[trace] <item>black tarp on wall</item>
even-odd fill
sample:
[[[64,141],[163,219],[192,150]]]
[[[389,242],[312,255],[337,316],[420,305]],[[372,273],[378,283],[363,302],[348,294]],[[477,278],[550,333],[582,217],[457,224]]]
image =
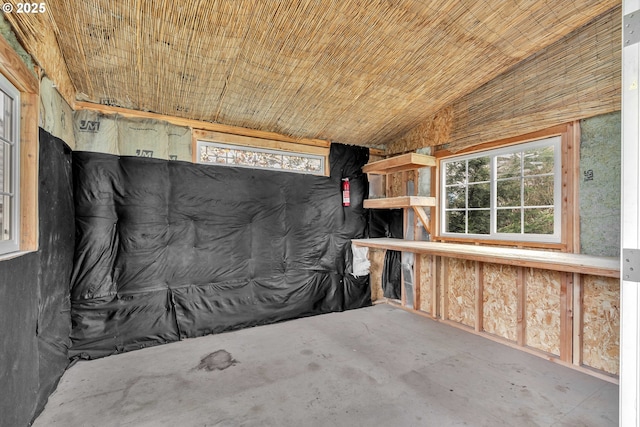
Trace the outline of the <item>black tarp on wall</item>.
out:
[[[379,210],[369,210],[369,237],[374,238],[403,238],[403,209],[393,209]],[[382,282],[383,296],[386,298],[397,299],[401,299],[402,265],[401,257],[402,253],[399,251],[387,250],[385,254],[384,265],[382,273]]]
[[[0,426],[25,426],[41,410],[67,365],[67,351],[71,326],[69,295],[69,283],[73,259],[74,229],[71,174],[71,152],[65,143],[40,129],[39,141],[39,250],[13,259],[0,262],[0,324],[2,328],[0,335],[0,382],[3,396],[0,400]]]
[[[361,169],[368,159],[368,149],[332,144],[330,155],[331,177],[323,177],[301,174],[205,165],[83,152],[74,153],[74,188],[76,212],[76,251],[71,293],[73,326],[71,355],[92,358],[190,337],[310,315],[359,307],[370,304],[368,277],[355,278],[348,273],[350,262],[350,239],[364,237],[367,221],[362,201],[367,191],[367,180]],[[351,179],[351,206],[343,208],[340,187],[343,176]]]

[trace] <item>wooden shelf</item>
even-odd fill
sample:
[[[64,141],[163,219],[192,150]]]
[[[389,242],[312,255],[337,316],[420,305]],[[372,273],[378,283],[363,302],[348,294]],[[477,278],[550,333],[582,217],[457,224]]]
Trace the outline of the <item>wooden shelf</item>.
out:
[[[472,260],[483,262],[528,267],[559,271],[617,278],[620,278],[620,270],[619,259],[615,257],[604,257],[528,249],[495,247],[435,242],[419,241],[385,238],[377,238],[373,239],[352,239],[353,245],[366,247],[428,254],[439,256]]]
[[[435,157],[414,153],[406,154],[386,159],[370,163],[363,167],[363,172],[373,174],[385,174],[418,169],[429,166],[436,166],[436,161]]]
[[[409,196],[402,196],[400,197],[372,199],[368,199],[364,200],[364,208],[373,209],[393,209],[429,206],[427,207],[435,206],[435,197]]]

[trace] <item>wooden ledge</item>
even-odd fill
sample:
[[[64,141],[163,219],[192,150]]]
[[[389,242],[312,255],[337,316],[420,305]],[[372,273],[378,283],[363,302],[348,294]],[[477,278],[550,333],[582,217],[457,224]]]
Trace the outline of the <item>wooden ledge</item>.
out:
[[[619,259],[615,257],[602,257],[578,254],[515,248],[507,248],[471,245],[421,241],[411,241],[399,239],[383,238],[352,240],[353,244],[358,246],[427,254],[446,257],[452,257],[484,262],[535,268],[616,278],[620,278],[620,270]]]
[[[402,171],[418,169],[429,166],[435,166],[436,162],[435,157],[414,153],[409,153],[403,155],[397,156],[367,164],[363,168],[363,173],[378,174],[385,174],[398,172]]]
[[[435,206],[435,197],[409,196],[401,196],[399,197],[372,199],[365,199],[363,204],[364,208],[371,209],[390,209],[414,207],[429,206]]]

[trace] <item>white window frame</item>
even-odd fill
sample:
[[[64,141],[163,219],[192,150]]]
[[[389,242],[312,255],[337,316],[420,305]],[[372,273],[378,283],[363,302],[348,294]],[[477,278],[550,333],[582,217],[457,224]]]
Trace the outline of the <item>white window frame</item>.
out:
[[[11,133],[7,139],[0,135],[0,142],[7,143],[12,147],[9,161],[3,160],[10,170],[6,171],[3,167],[4,179],[9,181],[10,187],[8,194],[11,198],[10,217],[10,224],[5,221],[6,216],[3,213],[3,220],[0,226],[9,228],[11,239],[7,240],[0,240],[0,255],[3,255],[19,251],[20,247],[21,214],[20,207],[20,130],[20,93],[18,89],[0,73],[0,90],[13,99],[13,104],[11,122]],[[5,196],[5,194],[0,190],[0,196]],[[4,111],[0,111],[0,114],[4,114]]]
[[[254,169],[258,169],[285,172],[308,174],[321,176],[325,176],[327,167],[326,162],[326,156],[319,155],[296,151],[282,150],[278,150],[241,145],[231,144],[220,142],[197,140],[196,147],[196,162],[201,164]],[[298,156],[320,161],[320,169],[317,171],[310,171],[290,169],[278,168],[256,165],[244,165],[232,163],[228,163],[206,162],[201,160],[201,150],[205,147],[214,147],[269,154],[273,154],[287,156]]]
[[[486,150],[464,155],[448,157],[440,161],[440,192],[441,196],[440,211],[440,236],[444,237],[495,240],[550,243],[561,243],[562,235],[562,138],[558,135],[532,141]],[[554,146],[554,230],[553,234],[500,233],[497,232],[497,182],[496,175],[497,169],[496,158],[501,155],[528,150],[550,145]],[[481,157],[490,157],[490,234],[453,233],[446,231],[446,211],[460,209],[446,209],[446,164]]]

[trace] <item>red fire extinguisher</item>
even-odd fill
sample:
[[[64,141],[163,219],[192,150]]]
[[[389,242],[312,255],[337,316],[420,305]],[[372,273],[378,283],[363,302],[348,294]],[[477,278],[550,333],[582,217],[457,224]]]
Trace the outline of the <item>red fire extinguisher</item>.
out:
[[[342,181],[342,202],[343,206],[350,206],[350,187],[349,178],[343,178]]]

